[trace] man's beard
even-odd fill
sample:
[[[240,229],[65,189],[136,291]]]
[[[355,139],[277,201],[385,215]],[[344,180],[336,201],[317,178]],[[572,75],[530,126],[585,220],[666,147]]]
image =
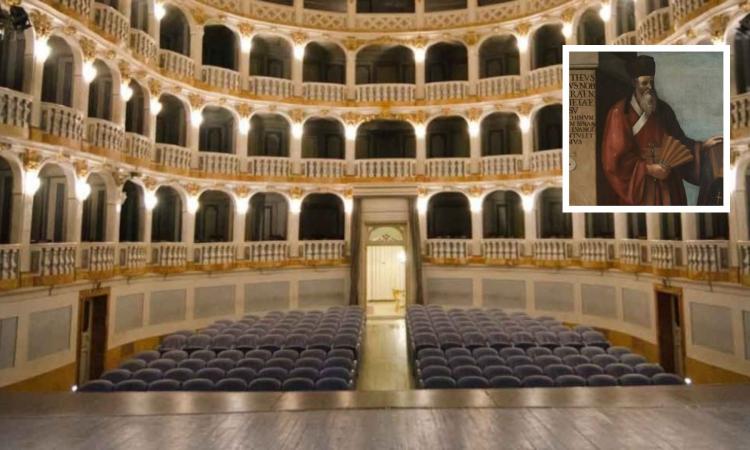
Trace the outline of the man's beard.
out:
[[[651,115],[656,111],[658,98],[655,91],[650,90],[641,94],[637,98],[638,104],[647,115]]]

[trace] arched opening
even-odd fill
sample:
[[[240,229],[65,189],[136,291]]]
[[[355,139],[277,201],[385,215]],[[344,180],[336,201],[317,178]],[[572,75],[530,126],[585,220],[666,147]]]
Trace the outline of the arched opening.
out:
[[[647,228],[646,213],[627,213],[627,233],[628,239],[639,239],[643,240],[647,239]]]
[[[95,79],[89,83],[88,110],[88,117],[112,121],[112,98],[114,94],[113,87],[113,79],[112,74],[108,66],[100,60],[95,60],[94,65],[97,74]]]
[[[467,8],[467,0],[425,0],[425,12],[436,12],[459,9],[463,9]]]
[[[414,128],[409,122],[393,120],[375,120],[361,124],[357,129],[356,146],[356,159],[384,158],[415,158],[416,146]]]
[[[698,225],[698,239],[705,240],[729,240],[729,214],[725,213],[697,213]]]
[[[107,240],[106,232],[107,226],[107,207],[108,199],[106,183],[101,175],[94,173],[88,176],[87,182],[91,189],[89,196],[83,203],[82,213],[81,234],[81,242],[103,242]]]
[[[285,241],[287,238],[287,228],[288,206],[285,196],[275,193],[259,193],[251,196],[249,211],[246,218],[246,241]]]
[[[7,244],[11,242],[11,230],[13,218],[13,204],[14,176],[10,165],[5,158],[0,157],[0,243]]]
[[[538,199],[537,222],[540,238],[544,239],[549,238],[568,239],[572,238],[572,216],[568,213],[563,213],[562,208],[562,193],[560,188],[548,188],[541,192]]]
[[[248,156],[264,156],[289,157],[289,123],[283,116],[276,114],[257,113],[252,116],[251,123],[251,128],[250,135],[248,139]]]
[[[42,102],[51,103],[72,107],[72,101],[74,93],[74,59],[72,50],[65,40],[56,36],[52,36],[48,41],[48,45],[50,49],[50,54],[44,63],[42,93]]]
[[[151,9],[149,0],[132,0],[131,5],[131,11],[130,24],[131,28],[142,31],[148,34],[149,32],[149,13]]]
[[[444,158],[469,157],[470,152],[469,145],[468,125],[465,119],[459,116],[452,116],[437,118],[431,121],[427,128],[427,158]]]
[[[40,185],[34,196],[32,208],[31,243],[60,242],[66,242],[67,221],[69,196],[74,195],[69,191],[68,180],[62,168],[54,164],[46,164],[39,173]]]
[[[735,79],[737,94],[741,94],[750,91],[750,15],[746,15],[740,22],[734,33],[733,49],[735,70]]]
[[[327,118],[313,118],[305,121],[302,143],[302,158],[344,159],[344,154],[345,150],[344,145],[344,127],[338,120]]]
[[[562,148],[562,107],[558,104],[546,106],[540,109],[535,115],[534,123],[535,137],[535,151],[541,151],[545,150],[558,149]]]
[[[261,76],[287,79],[291,79],[291,72],[292,50],[289,42],[282,38],[277,36],[263,35],[258,35],[253,38],[252,47],[250,54],[250,76]]]
[[[199,131],[199,151],[206,152],[228,153],[231,154],[235,153],[234,142],[234,117],[230,111],[225,108],[219,107],[207,106],[202,110],[203,119]]]
[[[495,239],[500,238],[511,239],[523,239],[525,234],[524,225],[524,214],[520,197],[516,192],[510,191],[495,191],[485,197],[482,210],[483,216],[483,233],[485,239]]]
[[[304,0],[304,8],[309,9],[326,11],[335,12],[346,13],[347,9],[347,0]]]
[[[448,42],[440,42],[429,47],[426,54],[425,66],[427,83],[468,80],[467,48],[462,43]]]
[[[237,54],[239,50],[237,35],[230,29],[222,25],[212,25],[204,27],[203,43],[202,64],[238,71],[238,61]]]
[[[162,106],[161,110],[156,119],[156,129],[155,142],[160,143],[182,146],[186,146],[187,114],[185,106],[179,99],[169,94],[165,94],[160,97],[160,102]]]
[[[415,84],[415,68],[413,51],[408,47],[401,45],[371,45],[358,50],[356,57],[356,84]]]
[[[152,211],[152,229],[151,242],[181,242],[182,238],[182,219],[183,211],[182,200],[179,194],[175,189],[168,186],[162,186],[157,189],[155,194],[157,201],[156,205]]]
[[[132,97],[126,102],[125,132],[136,133],[145,136],[147,135],[148,114],[146,110],[146,92],[137,81],[131,81],[129,85],[132,91]]]
[[[598,12],[593,9],[589,9],[583,13],[578,24],[577,37],[577,44],[584,45],[605,45],[605,25]]]
[[[682,235],[681,218],[680,213],[660,213],[660,240],[682,240]]]
[[[344,207],[341,198],[333,194],[325,193],[318,193],[306,196],[303,201],[301,207],[299,237],[300,240],[344,240]]]
[[[415,13],[415,0],[392,0],[388,1],[374,0],[356,0],[356,9],[357,13]]]
[[[123,194],[125,198],[121,206],[119,238],[120,242],[141,242],[143,239],[142,226],[144,202],[142,188],[137,184],[128,180],[123,186]]]
[[[585,213],[585,234],[586,238],[614,239],[614,217],[612,213]]]
[[[328,42],[309,42],[305,48],[305,54],[303,62],[303,82],[318,82],[344,84],[346,83],[346,56],[343,50],[338,45]]]
[[[199,208],[196,213],[195,222],[195,243],[218,242],[232,242],[233,201],[227,193],[220,191],[204,191],[199,198]]]
[[[160,32],[159,41],[160,49],[166,50],[178,53],[186,56],[190,56],[190,28],[189,23],[184,13],[178,8],[171,5],[165,5],[166,13],[160,22],[159,27]]]
[[[26,44],[26,33],[20,30],[16,30],[11,27],[6,27],[2,38],[0,41],[0,86],[17,91],[23,91]]]
[[[468,198],[463,194],[456,192],[444,192],[433,195],[429,200],[427,214],[427,239],[469,239],[472,237],[471,216]]]
[[[562,63],[562,47],[565,43],[565,39],[562,33],[562,26],[559,24],[550,24],[540,27],[533,35],[532,69],[535,69]]]
[[[513,35],[491,37],[483,42],[479,49],[480,69],[480,78],[487,78],[510,75],[516,75],[520,74],[519,54],[516,39]]]
[[[616,35],[618,36],[635,30],[635,2],[631,0],[616,0],[615,14],[616,28]]]
[[[498,112],[489,115],[484,118],[481,123],[481,134],[482,156],[488,156],[512,154],[522,154],[522,133],[520,129],[518,116],[513,113]]]

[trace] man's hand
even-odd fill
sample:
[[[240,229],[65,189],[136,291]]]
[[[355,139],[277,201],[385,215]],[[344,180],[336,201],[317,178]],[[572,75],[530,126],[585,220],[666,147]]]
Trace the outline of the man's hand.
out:
[[[648,164],[646,167],[648,175],[662,181],[666,179],[669,175],[670,169],[660,164]]]
[[[719,135],[710,138],[703,143],[704,148],[709,148],[714,146],[723,144],[723,136]]]

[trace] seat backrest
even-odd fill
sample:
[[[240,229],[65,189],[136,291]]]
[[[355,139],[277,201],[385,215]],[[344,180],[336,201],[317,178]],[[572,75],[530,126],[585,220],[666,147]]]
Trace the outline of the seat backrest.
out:
[[[230,370],[236,366],[236,362],[234,360],[227,358],[216,358],[209,361],[208,362],[206,367],[211,368],[218,368],[226,372]]]
[[[285,358],[290,360],[295,361],[299,358],[299,352],[296,352],[298,351],[292,349],[286,348],[287,349],[282,349],[277,351],[273,353],[273,358]]]
[[[281,367],[265,367],[258,372],[258,378],[273,378],[281,381],[285,380],[288,376],[288,371]]]
[[[501,375],[493,377],[489,381],[491,387],[496,388],[516,388],[521,387],[521,380],[514,376],[508,375]]]
[[[340,378],[333,378],[325,377],[317,380],[315,386],[317,390],[345,390],[349,389],[349,384],[344,380]]]
[[[514,347],[507,347],[509,348],[504,348],[499,351],[500,356],[502,357],[507,361],[510,357],[515,356],[524,356],[527,354],[526,353],[523,349]]]
[[[225,350],[220,352],[217,356],[219,358],[224,358],[229,359],[235,362],[239,361],[239,360],[244,358],[244,353],[241,351],[234,349],[228,349],[230,350]]]
[[[256,378],[257,374],[256,371],[251,368],[243,367],[236,367],[227,372],[226,376],[230,378],[238,378],[243,380],[248,385],[252,380]]]
[[[300,358],[309,357],[316,358],[322,360],[324,360],[327,355],[325,351],[320,349],[309,349],[302,351],[300,354]]]
[[[197,371],[195,375],[197,379],[198,378],[210,379],[214,384],[225,376],[225,371],[219,368],[215,367],[207,367]]]
[[[170,350],[161,355],[163,359],[170,359],[175,361],[179,363],[181,361],[188,358],[189,357],[188,353],[182,350]]]
[[[149,363],[160,358],[161,357],[160,352],[153,350],[147,350],[149,351],[144,351],[140,352],[133,357],[135,359],[139,359],[144,361],[147,363]]]
[[[544,347],[531,347],[526,350],[527,356],[534,358],[544,355],[552,355],[552,351],[548,348]]]
[[[293,369],[288,373],[288,378],[307,378],[313,380],[313,381],[319,378],[319,370],[311,367],[297,367]]]
[[[215,390],[220,391],[244,391],[247,389],[247,385],[246,381],[240,378],[223,378],[217,382],[215,386]]]
[[[580,354],[585,356],[589,358],[590,359],[597,355],[605,354],[607,352],[600,347],[587,346],[580,349]]]
[[[685,380],[681,377],[675,374],[669,373],[657,373],[651,377],[652,383],[655,385],[680,385],[685,384]]]
[[[581,364],[586,364],[591,363],[589,359],[582,355],[573,354],[575,355],[569,355],[564,357],[563,360],[564,363],[573,367],[575,367]]]
[[[478,360],[480,358],[484,356],[499,356],[498,351],[490,347],[479,347],[474,349],[473,348],[472,355],[473,357]]]
[[[182,385],[182,389],[186,391],[210,391],[214,390],[214,383],[212,380],[204,378],[195,378],[186,381]]]
[[[599,366],[594,364],[588,363],[583,364],[576,365],[575,370],[576,374],[584,378],[587,378],[591,376],[604,373],[603,369]]]
[[[484,368],[482,372],[485,378],[489,380],[496,376],[507,375],[513,375],[513,371],[510,367],[503,365],[497,365],[493,366],[489,366]]]
[[[614,376],[612,377],[618,378],[626,374],[633,373],[633,369],[628,365],[621,363],[612,363],[604,367],[604,372],[609,375]]]
[[[598,387],[617,386],[618,383],[616,378],[610,375],[602,374],[600,375],[593,375],[586,380],[588,386],[593,387]]]
[[[664,369],[661,365],[654,363],[642,363],[635,366],[635,372],[644,375],[648,377],[652,377],[657,374],[664,373]]]
[[[268,360],[267,359],[265,366],[268,367],[280,367],[288,371],[294,368],[295,364],[294,360],[288,358],[282,357],[274,357]]]
[[[176,367],[177,365],[176,361],[169,359],[157,359],[149,362],[148,367],[160,370],[160,371],[165,372]]]
[[[257,358],[263,360],[261,361],[266,361],[272,358],[272,352],[271,352],[267,350],[259,349],[254,349],[256,350],[251,350],[246,353],[245,356],[247,358]]]
[[[79,388],[76,392],[112,392],[115,388],[115,383],[111,381],[102,379],[98,379],[89,381]],[[124,379],[120,382],[125,381]]]
[[[141,380],[147,383],[163,378],[163,374],[160,370],[152,368],[145,368],[137,371],[132,375],[131,379]]]
[[[533,365],[518,365],[513,370],[513,374],[517,377],[523,380],[527,377],[534,375],[543,375],[543,370],[539,366]]]
[[[319,370],[323,366],[323,361],[318,358],[308,357],[304,357],[296,360],[295,367],[311,367]]]
[[[478,366],[472,365],[466,365],[462,366],[459,366],[452,369],[452,374],[454,378],[459,379],[464,377],[473,376],[482,376],[482,370]]]
[[[102,374],[101,379],[109,381],[114,384],[127,379],[131,378],[132,374],[129,370],[123,369],[113,369],[108,371],[107,371]]]
[[[195,372],[205,367],[206,361],[202,359],[192,358],[188,358],[178,363],[178,368],[187,368]]]
[[[260,377],[253,380],[248,386],[248,390],[253,391],[277,391],[282,389],[282,383],[277,379],[264,377]]]
[[[443,376],[435,376],[427,378],[423,382],[423,387],[429,389],[448,389],[456,387],[456,383],[454,379],[449,377]]]
[[[147,364],[145,361],[138,359],[129,359],[120,364],[120,368],[127,370],[131,372],[135,372],[141,369],[146,368]]]
[[[576,375],[566,374],[555,378],[555,385],[563,387],[579,387],[586,386],[586,380],[581,377]]]
[[[148,388],[148,383],[142,380],[138,379],[130,379],[119,382],[115,386],[115,391],[146,391]]]
[[[181,383],[186,381],[195,377],[195,372],[187,368],[174,368],[164,373],[164,379],[169,379],[177,381]]]
[[[544,373],[551,378],[556,379],[561,376],[566,375],[573,375],[574,371],[569,365],[559,364],[551,364],[544,367]]]
[[[334,377],[343,379],[347,381],[351,379],[351,375],[350,371],[344,368],[340,367],[331,367],[322,369],[319,373],[319,378],[329,378]]]
[[[448,364],[451,368],[455,368],[460,366],[473,365],[477,364],[475,360],[472,356],[467,356],[463,355],[461,356],[457,356],[449,358]]]
[[[566,346],[560,346],[562,347],[558,347],[553,350],[553,354],[558,357],[563,358],[566,356],[572,355],[579,354],[579,352],[577,348]]]
[[[289,378],[283,382],[282,388],[286,391],[307,391],[315,389],[315,383],[312,379],[308,378],[296,378]]]
[[[620,357],[620,361],[633,367],[637,366],[639,364],[648,363],[647,359],[641,355],[631,353],[625,354]]]
[[[618,358],[612,355],[608,354],[598,354],[600,355],[595,355],[591,358],[591,362],[598,365],[603,368],[611,364],[619,362]]]
[[[450,377],[452,373],[451,369],[445,366],[436,366],[428,366],[420,370],[420,375],[423,380],[432,377],[439,376]]]
[[[556,364],[562,364],[562,360],[558,357],[554,355],[549,354],[545,355],[537,356],[534,360],[535,364],[539,366],[543,369],[549,365]]]
[[[195,359],[201,359],[207,362],[210,360],[215,358],[216,356],[215,352],[211,350],[203,349],[202,350],[198,350],[191,353],[190,358]]]
[[[464,356],[472,356],[472,352],[469,349],[461,347],[456,347],[452,348],[444,350],[445,358],[450,359],[455,357]]]
[[[161,379],[149,383],[148,388],[149,391],[177,391],[181,389],[181,384],[179,381],[172,379]]]
[[[552,387],[555,385],[554,380],[544,375],[532,375],[527,377],[522,380],[522,387]]]
[[[643,375],[634,373],[629,373],[631,374],[626,374],[618,378],[619,384],[626,386],[630,386],[651,385],[651,379]]]
[[[515,355],[517,356],[512,356],[506,359],[507,364],[512,368],[522,365],[529,364],[533,364],[533,360],[527,356],[523,355]]]
[[[489,381],[485,378],[480,375],[478,376],[467,376],[459,378],[456,385],[457,388],[489,388]]]

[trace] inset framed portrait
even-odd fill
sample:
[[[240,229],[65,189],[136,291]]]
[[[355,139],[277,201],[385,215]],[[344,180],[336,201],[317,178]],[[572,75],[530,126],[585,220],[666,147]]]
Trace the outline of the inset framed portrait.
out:
[[[563,51],[563,212],[729,212],[731,188],[723,171],[730,168],[730,57],[728,45],[682,45],[590,46],[564,45]]]

